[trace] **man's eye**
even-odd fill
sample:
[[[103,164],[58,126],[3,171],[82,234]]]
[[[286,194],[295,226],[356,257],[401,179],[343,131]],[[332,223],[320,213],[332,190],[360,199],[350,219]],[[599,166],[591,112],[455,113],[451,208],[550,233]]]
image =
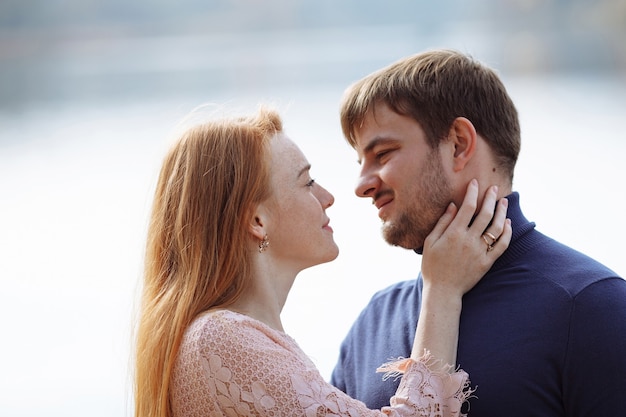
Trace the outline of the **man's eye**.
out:
[[[306,186],[310,187],[314,185],[315,179],[313,179],[309,180],[306,184]]]

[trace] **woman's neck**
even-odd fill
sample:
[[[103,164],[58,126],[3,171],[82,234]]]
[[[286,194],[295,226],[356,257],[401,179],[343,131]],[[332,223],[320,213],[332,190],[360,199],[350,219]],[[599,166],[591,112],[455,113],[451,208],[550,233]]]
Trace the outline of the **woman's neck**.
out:
[[[280,309],[274,308],[271,304],[267,304],[260,298],[243,296],[234,303],[226,308],[237,313],[242,314],[259,321],[278,331],[284,332],[280,316]]]
[[[250,283],[239,298],[229,309],[241,313],[258,320],[277,330],[284,332],[280,316],[290,290],[295,278],[294,273],[286,273],[275,268],[256,268],[255,273],[251,276]]]

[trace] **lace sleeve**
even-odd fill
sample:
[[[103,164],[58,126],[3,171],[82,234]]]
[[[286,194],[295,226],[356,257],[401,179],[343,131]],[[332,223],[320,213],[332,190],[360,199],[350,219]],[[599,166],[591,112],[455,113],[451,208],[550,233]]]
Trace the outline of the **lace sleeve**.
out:
[[[401,415],[426,416],[464,416],[461,412],[461,406],[469,399],[473,392],[469,386],[468,374],[463,371],[449,372],[452,367],[448,365],[442,366],[440,362],[431,357],[430,352],[425,352],[423,356],[417,360],[401,358],[383,365],[376,371],[385,373],[383,379],[403,376],[395,395],[390,400],[391,407],[382,410],[390,415],[394,415],[393,409],[402,411]],[[431,371],[433,368],[442,370],[438,372]]]
[[[196,417],[212,415],[239,416],[277,416],[281,415],[314,417],[321,416],[459,416],[460,406],[466,397],[467,374],[460,372],[444,375],[433,374],[428,367],[428,357],[418,361],[402,360],[386,365],[383,370],[388,372],[387,376],[403,373],[402,380],[397,392],[391,400],[391,406],[380,410],[368,410],[362,402],[351,398],[325,381],[313,364],[292,339],[257,322],[243,321],[234,323],[213,318],[199,325],[193,325],[185,336],[172,377],[170,395],[174,417]]]

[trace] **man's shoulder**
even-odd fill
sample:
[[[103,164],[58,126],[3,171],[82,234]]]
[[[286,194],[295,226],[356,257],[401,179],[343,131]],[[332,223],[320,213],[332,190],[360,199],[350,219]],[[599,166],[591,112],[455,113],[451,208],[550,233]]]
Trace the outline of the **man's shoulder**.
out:
[[[342,344],[342,350],[351,350],[351,354],[357,356],[363,360],[375,358],[376,363],[371,366],[378,366],[393,352],[400,352],[396,354],[408,354],[414,335],[419,309],[421,280],[414,279],[393,284],[376,292],[354,322],[346,338]]]
[[[414,279],[410,280],[402,281],[393,284],[374,293],[368,304],[386,302],[400,298],[413,297],[419,289],[420,283],[420,279]]]
[[[368,303],[361,312],[356,323],[365,322],[369,324],[383,322],[392,318],[396,320],[400,317],[414,314],[411,312],[416,309],[410,306],[419,306],[419,294],[421,287],[421,281],[419,278],[395,283],[378,291],[373,294]]]
[[[552,281],[574,293],[578,292],[589,286],[608,279],[622,279],[617,273],[597,260],[582,252],[567,245],[550,238],[546,237],[545,243],[537,248],[540,253],[535,258],[535,263],[534,267],[540,271]]]

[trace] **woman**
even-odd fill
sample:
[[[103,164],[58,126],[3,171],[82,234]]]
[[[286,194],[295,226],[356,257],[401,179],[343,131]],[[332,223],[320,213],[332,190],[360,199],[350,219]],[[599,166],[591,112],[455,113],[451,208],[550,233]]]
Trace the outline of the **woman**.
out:
[[[338,253],[326,211],[334,202],[333,196],[310,177],[310,165],[298,147],[282,132],[282,122],[276,112],[261,108],[255,116],[209,122],[187,129],[165,158],[157,185],[148,236],[141,315],[138,331],[135,399],[137,417],[167,417],[229,415],[380,415],[381,410],[372,410],[326,383],[310,360],[283,330],[280,313],[297,274],[305,268],[335,259]],[[507,246],[512,231],[505,218],[506,200],[499,202],[494,216],[495,194],[492,188],[486,193],[482,209],[472,223],[477,201],[478,185],[472,181],[461,209],[451,205],[425,243],[422,270],[426,292],[411,358],[385,365],[381,370],[390,374],[404,374],[402,384],[383,412],[389,415],[456,415],[468,394],[466,373],[454,370],[456,343],[462,295],[475,284]]]

